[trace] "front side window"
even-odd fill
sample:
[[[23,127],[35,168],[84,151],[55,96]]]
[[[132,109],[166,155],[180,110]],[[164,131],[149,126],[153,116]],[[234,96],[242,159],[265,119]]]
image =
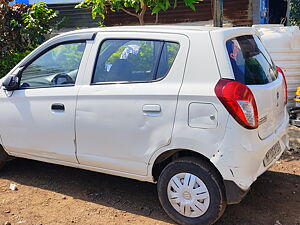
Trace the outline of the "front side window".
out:
[[[249,85],[257,85],[266,84],[274,81],[277,77],[276,67],[267,54],[264,50],[262,45],[259,39],[251,35],[244,35],[246,36],[241,36],[231,39],[226,42],[226,45],[231,64],[234,74],[236,80],[244,84]]]
[[[49,50],[34,61],[28,66],[25,69],[22,73],[20,83],[20,88],[39,88],[46,87],[69,86],[73,86],[76,80],[77,74],[81,60],[85,47],[85,42],[80,43],[67,43],[59,45]]]
[[[98,57],[92,83],[107,82],[146,82],[161,79],[166,76],[172,65],[179,50],[179,44],[177,43],[160,41],[134,40],[107,40],[102,43]]]

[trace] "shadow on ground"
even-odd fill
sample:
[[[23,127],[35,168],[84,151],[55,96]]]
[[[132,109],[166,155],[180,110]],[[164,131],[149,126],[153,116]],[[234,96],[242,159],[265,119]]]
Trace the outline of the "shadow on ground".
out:
[[[156,191],[156,185],[149,183],[145,183],[129,179],[112,176],[78,169],[55,165],[34,161],[22,159],[17,159],[10,162],[0,174],[0,178],[6,179],[23,185],[35,187],[63,194],[74,198],[125,211],[138,215],[144,216],[169,223],[173,223],[163,211],[159,204]],[[217,224],[220,225],[251,224],[260,225],[273,225],[278,221],[283,225],[300,225],[300,176],[276,172],[268,172],[263,175],[253,184],[252,188],[244,200],[238,205],[228,206],[224,215]]]

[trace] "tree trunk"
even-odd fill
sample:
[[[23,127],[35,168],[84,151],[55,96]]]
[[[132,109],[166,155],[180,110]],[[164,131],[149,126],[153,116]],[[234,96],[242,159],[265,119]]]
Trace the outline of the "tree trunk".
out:
[[[138,16],[140,24],[140,25],[144,25],[145,24],[144,22],[144,18],[147,8],[147,4],[143,1],[145,0],[141,0],[141,11]]]
[[[159,16],[159,15],[160,14],[156,13],[155,24],[158,24]]]
[[[140,16],[138,17],[140,25],[144,25],[145,24],[144,21],[144,16]]]

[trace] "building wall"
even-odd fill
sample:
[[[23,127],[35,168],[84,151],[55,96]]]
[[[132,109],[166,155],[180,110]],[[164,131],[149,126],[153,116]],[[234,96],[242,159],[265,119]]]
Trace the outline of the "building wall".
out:
[[[212,0],[205,0],[196,5],[196,10],[194,11],[185,6],[183,2],[179,1],[176,9],[171,9],[167,11],[159,13],[159,24],[205,21],[213,20],[213,9]],[[257,23],[256,15],[259,15],[259,0],[224,0],[224,20],[231,23],[235,26],[248,26]],[[52,8],[60,11],[60,18],[65,17],[67,19],[63,26],[67,28],[86,27],[93,27],[98,26],[97,20],[92,20],[89,9],[73,9],[76,3],[66,4],[49,4],[50,1],[48,1],[49,6]],[[121,25],[133,25],[138,24],[138,19],[123,12],[109,12],[104,23],[106,26]],[[150,10],[148,10],[145,16],[145,21],[147,25],[155,22],[155,16],[151,14]],[[66,1],[75,1],[73,0],[63,0]],[[57,1],[59,0],[52,0],[52,2]],[[37,0],[29,0],[33,2]]]
[[[252,0],[251,2],[252,4],[252,20],[253,24],[260,24],[260,1],[256,0]]]

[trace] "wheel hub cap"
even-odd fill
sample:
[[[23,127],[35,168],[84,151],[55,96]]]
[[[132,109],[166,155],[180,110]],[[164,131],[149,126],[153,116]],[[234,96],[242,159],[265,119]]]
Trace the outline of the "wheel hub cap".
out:
[[[206,186],[202,180],[198,177],[192,174],[188,173],[180,173],[173,176],[168,183],[168,187],[167,191],[169,200],[174,209],[182,215],[188,217],[197,217],[201,216],[208,210],[210,202],[210,197],[209,192]]]
[[[185,191],[183,194],[183,197],[187,200],[191,200],[191,194],[189,192]]]

